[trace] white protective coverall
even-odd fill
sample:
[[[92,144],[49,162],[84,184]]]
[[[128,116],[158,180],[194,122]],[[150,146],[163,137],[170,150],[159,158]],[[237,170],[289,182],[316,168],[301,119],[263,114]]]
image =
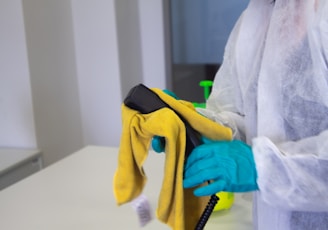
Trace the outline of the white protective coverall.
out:
[[[328,229],[328,0],[251,0],[250,3],[237,22],[229,38],[226,48],[223,63],[216,76],[210,97],[207,102],[207,108],[199,111],[216,121],[229,126],[234,130],[235,138],[244,140],[252,146],[258,175],[257,181],[259,188],[254,197],[254,229],[265,230],[303,230]]]

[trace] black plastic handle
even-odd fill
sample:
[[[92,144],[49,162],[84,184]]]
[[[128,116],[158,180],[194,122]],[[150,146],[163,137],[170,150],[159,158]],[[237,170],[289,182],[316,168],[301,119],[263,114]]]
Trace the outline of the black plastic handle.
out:
[[[147,114],[155,111],[165,107],[169,108],[175,112],[179,117],[183,121],[186,128],[186,159],[194,148],[202,143],[200,136],[190,125],[179,113],[175,111],[168,105],[155,93],[147,87],[142,84],[139,84],[130,90],[127,96],[124,100],[124,104],[130,108],[138,111],[144,114]]]

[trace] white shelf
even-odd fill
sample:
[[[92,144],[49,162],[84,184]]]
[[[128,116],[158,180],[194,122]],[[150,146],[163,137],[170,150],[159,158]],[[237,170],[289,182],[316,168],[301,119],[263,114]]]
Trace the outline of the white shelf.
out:
[[[41,153],[39,150],[33,149],[0,149],[0,190],[5,188],[17,182],[34,173],[38,171],[42,168],[42,164]]]

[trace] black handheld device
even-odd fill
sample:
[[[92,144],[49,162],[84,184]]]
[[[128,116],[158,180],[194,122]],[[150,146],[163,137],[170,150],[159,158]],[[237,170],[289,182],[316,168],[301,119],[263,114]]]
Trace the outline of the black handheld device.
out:
[[[187,158],[190,154],[193,149],[202,143],[201,138],[198,132],[193,129],[190,125],[178,112],[174,110],[168,105],[155,93],[144,85],[140,84],[131,89],[128,94],[124,100],[124,104],[128,107],[137,111],[143,114],[147,114],[155,111],[165,107],[169,108],[175,112],[183,122],[185,126],[186,130],[186,145],[185,158]],[[213,210],[219,199],[214,193],[210,199],[206,207],[195,228],[195,230],[199,230],[203,229],[207,222]]]

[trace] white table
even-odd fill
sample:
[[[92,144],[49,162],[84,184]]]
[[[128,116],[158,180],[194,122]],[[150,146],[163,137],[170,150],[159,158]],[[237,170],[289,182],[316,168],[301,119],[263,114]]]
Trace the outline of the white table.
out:
[[[125,230],[140,229],[137,217],[129,203],[118,208],[115,202],[112,189],[112,179],[116,168],[118,148],[89,146],[31,176],[5,189],[0,192],[0,229],[14,230],[99,230],[120,229]],[[249,194],[236,195],[235,203],[231,210],[213,213],[205,229],[240,230],[252,230],[251,217],[251,200]],[[150,200],[153,210],[155,210],[162,177],[162,171],[163,155],[150,153],[144,168],[149,179],[146,186],[145,193]],[[169,228],[155,219],[142,229],[160,230]]]

